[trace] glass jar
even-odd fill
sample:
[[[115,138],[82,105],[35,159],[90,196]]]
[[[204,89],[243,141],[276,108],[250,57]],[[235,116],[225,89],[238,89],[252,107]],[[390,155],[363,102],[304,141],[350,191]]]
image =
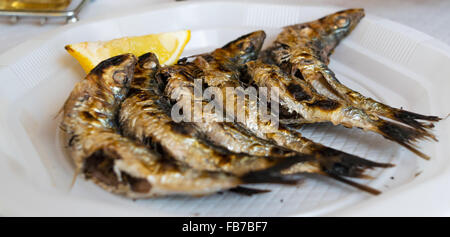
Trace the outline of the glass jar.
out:
[[[72,0],[0,0],[0,10],[62,10],[66,9],[69,5],[71,1]]]

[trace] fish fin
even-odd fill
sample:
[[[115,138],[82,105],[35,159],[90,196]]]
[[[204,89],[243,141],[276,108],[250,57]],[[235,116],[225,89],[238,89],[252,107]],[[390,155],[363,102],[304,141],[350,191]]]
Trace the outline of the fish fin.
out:
[[[229,191],[237,193],[243,195],[247,196],[251,196],[257,194],[261,194],[266,193],[271,191],[272,190],[260,189],[251,188],[239,186],[238,187],[230,189],[229,190]]]
[[[429,138],[436,140],[434,136],[426,131],[409,127],[383,120],[379,120],[377,123],[377,131],[381,134],[386,138],[395,142],[403,146],[417,155],[429,161],[430,157],[419,151],[414,143],[415,142],[420,139],[424,139]]]
[[[357,156],[324,146],[319,146],[321,147],[315,149],[316,158],[319,162],[322,168],[325,172],[330,173],[335,175],[351,177],[360,178],[368,178],[368,176],[364,174],[365,170],[376,168],[387,168],[395,166],[389,163],[380,163],[361,158]]]
[[[350,104],[354,104],[359,109],[361,104],[370,104],[374,107],[381,109],[381,111],[368,108],[363,106],[362,109],[367,112],[379,116],[388,118],[412,127],[413,128],[422,131],[423,137],[427,137],[436,141],[438,141],[433,134],[425,130],[435,126],[431,123],[423,123],[416,120],[422,120],[434,122],[441,120],[441,118],[434,116],[427,116],[407,111],[400,109],[396,109],[367,97],[349,88],[340,82],[332,71],[325,65],[321,64],[320,67],[322,77],[319,77],[320,82],[327,87],[329,91],[338,96]]]
[[[295,156],[278,159],[277,163],[273,166],[269,168],[263,170],[250,172],[241,176],[241,180],[245,183],[251,184],[260,183],[268,183],[289,184],[298,184],[301,180],[297,175],[293,175],[289,174],[288,175],[282,174],[281,170],[282,171],[296,164],[301,162],[310,161],[316,159],[312,156],[306,155],[295,155]]]
[[[78,176],[81,172],[81,171],[80,169],[76,169],[74,173],[74,175],[72,179],[71,183],[69,187],[69,190],[71,190],[74,186],[76,182]]]
[[[55,120],[63,113],[64,109],[64,107],[61,107],[55,115],[54,115],[53,119]]]
[[[353,187],[371,194],[373,195],[377,195],[381,194],[381,191],[378,190],[373,188],[366,185],[360,184],[355,182],[341,177],[337,175],[331,174],[324,174],[324,175],[329,177],[340,182],[347,184]]]
[[[440,121],[442,119],[437,116],[429,116],[416,113],[400,109],[395,109],[391,118],[408,125],[414,128],[422,130],[432,128],[434,127],[434,124],[430,123],[425,123],[417,121],[418,120],[422,120],[434,122]]]

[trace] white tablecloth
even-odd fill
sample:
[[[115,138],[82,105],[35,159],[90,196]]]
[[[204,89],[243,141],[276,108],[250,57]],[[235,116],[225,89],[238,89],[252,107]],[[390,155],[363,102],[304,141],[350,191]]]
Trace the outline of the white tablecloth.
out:
[[[337,6],[342,8],[359,7],[365,8],[367,13],[376,15],[393,20],[411,27],[430,35],[450,45],[450,0],[380,0],[374,1],[364,0],[278,0],[273,2],[299,3],[297,4]],[[0,18],[0,54],[9,49],[39,34],[43,34],[47,31],[61,26],[61,23],[50,23],[41,26],[37,20],[22,20],[16,24],[11,24],[7,18]],[[121,12],[130,12],[134,9],[138,9],[143,6],[162,3],[175,0],[93,0],[83,9],[79,16],[81,21],[85,21],[91,18],[101,16],[112,16]],[[267,0],[258,0],[258,2],[272,2]],[[187,0],[190,1],[202,1],[200,0]]]

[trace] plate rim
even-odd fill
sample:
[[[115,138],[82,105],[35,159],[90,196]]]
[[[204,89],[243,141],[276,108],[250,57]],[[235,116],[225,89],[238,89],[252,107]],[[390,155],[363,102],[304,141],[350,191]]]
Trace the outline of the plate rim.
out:
[[[22,48],[48,40],[53,36],[61,32],[69,29],[73,27],[80,27],[100,21],[106,21],[126,17],[135,14],[141,14],[147,12],[151,12],[172,7],[174,6],[179,7],[183,5],[205,5],[218,4],[241,5],[267,5],[284,6],[289,5],[310,7],[334,10],[341,8],[333,6],[322,6],[299,4],[246,2],[244,3],[220,1],[213,1],[209,2],[177,2],[163,3],[153,6],[149,6],[139,10],[138,12],[124,12],[123,14],[114,16],[103,16],[92,18],[78,24],[69,25],[57,28],[43,33],[34,39],[30,39],[4,52],[0,56],[0,69],[6,67],[13,62],[14,59],[7,56],[16,54],[15,58],[20,58],[24,56],[24,54],[17,56],[17,52]],[[395,26],[407,30],[407,35],[419,34],[424,40],[417,43],[429,45],[435,48],[449,58],[450,58],[450,47],[441,41],[435,38],[413,28],[394,21],[369,14],[366,15],[369,17],[375,19],[381,19]],[[446,172],[431,179],[424,180],[424,182],[417,183],[412,181],[402,185],[393,190],[389,190],[381,196],[392,195],[405,195],[413,185],[415,190],[423,188],[429,182],[438,180],[440,182],[444,182],[446,180],[450,180],[450,172]],[[378,197],[373,197],[375,198],[368,199],[361,203],[357,203],[350,212],[343,210],[332,211],[329,215],[354,215],[355,213],[359,213],[359,215],[370,215],[370,212],[360,211],[367,208],[365,204],[374,202],[377,203]],[[429,213],[441,214],[448,213],[450,209],[437,211],[433,209],[434,212]],[[300,215],[292,215],[295,216],[302,216]]]

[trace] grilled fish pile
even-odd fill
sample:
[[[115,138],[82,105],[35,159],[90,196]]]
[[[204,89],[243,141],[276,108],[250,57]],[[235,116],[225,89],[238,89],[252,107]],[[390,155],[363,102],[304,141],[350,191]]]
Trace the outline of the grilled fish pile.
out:
[[[69,154],[74,161],[77,173],[94,182],[106,190],[132,198],[145,198],[168,195],[186,195],[201,196],[224,190],[229,190],[245,194],[254,194],[268,191],[241,186],[246,184],[263,183],[296,184],[303,178],[302,173],[313,173],[335,179],[372,194],[379,194],[378,190],[357,183],[346,178],[367,178],[363,171],[375,168],[387,168],[394,165],[375,162],[313,142],[294,129],[298,125],[306,123],[330,122],[335,125],[358,128],[376,133],[403,146],[426,160],[430,158],[418,150],[414,143],[422,139],[436,139],[430,130],[439,118],[435,116],[427,116],[391,107],[354,91],[342,84],[328,66],[330,55],[342,39],[352,31],[364,15],[363,9],[350,9],[332,14],[315,21],[285,27],[271,46],[261,52],[265,37],[263,30],[249,33],[211,52],[182,59],[175,65],[161,67],[155,54],[149,53],[137,57],[131,54],[115,56],[100,63],[85,78],[77,84],[64,105],[61,127]],[[277,100],[262,101],[262,94],[255,99],[248,96],[238,97],[227,92],[228,88],[251,88],[266,88],[268,94],[275,90],[279,93]],[[281,110],[269,114],[280,118],[280,123],[258,119],[254,114],[254,106],[269,106],[277,102]],[[196,93],[198,78],[202,90],[210,89],[227,96],[212,98]],[[243,120],[229,115],[238,110],[249,118]],[[214,110],[197,109],[198,104],[206,108],[216,101]],[[177,110],[183,119],[178,121],[172,114]]]

